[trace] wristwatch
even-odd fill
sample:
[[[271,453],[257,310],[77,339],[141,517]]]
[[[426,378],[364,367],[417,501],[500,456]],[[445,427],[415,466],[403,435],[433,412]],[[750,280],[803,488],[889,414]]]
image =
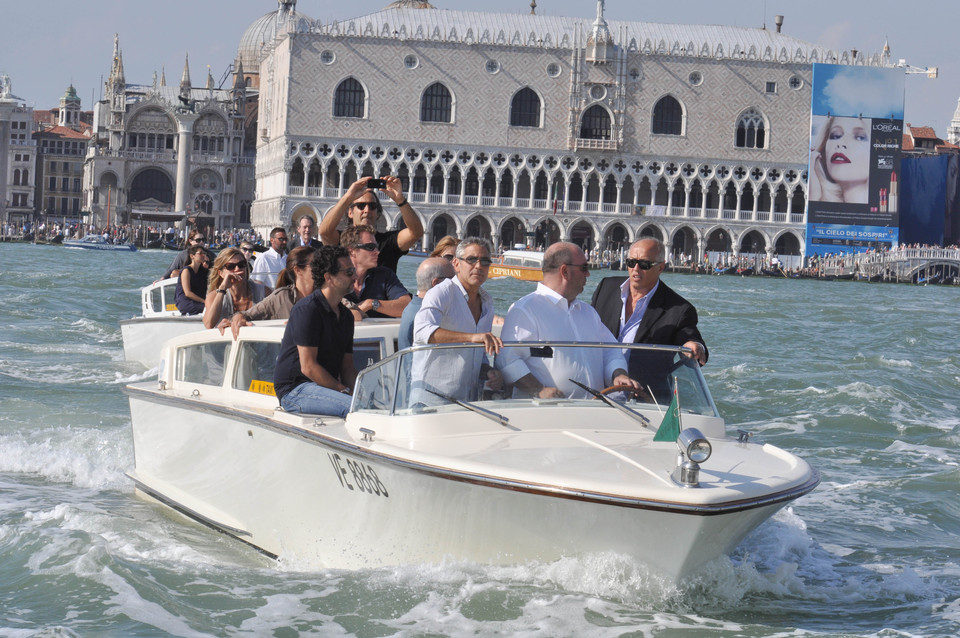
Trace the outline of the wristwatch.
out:
[[[373,298],[372,303],[371,309],[375,311],[379,309],[381,305],[382,305],[380,300],[374,299]]]

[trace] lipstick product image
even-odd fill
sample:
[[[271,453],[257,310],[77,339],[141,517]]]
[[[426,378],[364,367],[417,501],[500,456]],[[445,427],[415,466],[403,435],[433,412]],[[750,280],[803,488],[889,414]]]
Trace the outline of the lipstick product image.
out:
[[[891,175],[890,188],[888,198],[888,206],[889,212],[897,212],[898,198],[898,182],[895,170]]]

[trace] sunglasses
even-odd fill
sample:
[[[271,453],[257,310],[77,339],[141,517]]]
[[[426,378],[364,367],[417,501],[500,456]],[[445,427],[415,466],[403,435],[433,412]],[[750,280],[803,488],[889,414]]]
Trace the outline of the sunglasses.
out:
[[[589,272],[589,263],[585,262],[581,264],[570,264],[572,263],[564,264],[569,267],[578,269],[582,272],[585,273]]]
[[[350,277],[354,277],[356,274],[356,268],[354,267],[350,267],[342,270],[341,272],[346,275]]]
[[[625,262],[626,267],[629,268],[640,267],[638,268],[645,271],[650,269],[661,262],[657,261],[653,261],[642,259],[627,258]]]
[[[243,252],[247,253],[251,253],[253,252],[253,248],[249,247],[242,247],[239,249]]]
[[[231,262],[224,265],[224,269],[231,270],[240,270],[246,268],[247,262],[245,261]]]
[[[377,210],[380,208],[376,202],[356,202],[351,205],[360,210],[364,210],[369,207]]]
[[[445,254],[441,255],[442,258],[448,261],[452,261],[455,257],[455,253],[448,253],[450,254]]]
[[[200,243],[204,243],[206,238],[202,237],[195,237],[190,240],[191,242]]]
[[[354,244],[354,248],[372,252],[378,251],[378,246],[376,243],[370,242],[371,243]]]
[[[461,260],[472,266],[476,265],[478,263],[484,267],[490,266],[492,263],[492,259],[488,257],[483,257],[471,256],[469,257],[461,258]]]

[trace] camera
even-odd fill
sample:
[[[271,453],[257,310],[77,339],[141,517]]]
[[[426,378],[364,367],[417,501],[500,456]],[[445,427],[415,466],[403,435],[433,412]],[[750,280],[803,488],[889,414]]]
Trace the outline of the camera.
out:
[[[367,187],[371,189],[383,189],[386,187],[386,183],[385,179],[379,178],[371,178],[367,183]]]

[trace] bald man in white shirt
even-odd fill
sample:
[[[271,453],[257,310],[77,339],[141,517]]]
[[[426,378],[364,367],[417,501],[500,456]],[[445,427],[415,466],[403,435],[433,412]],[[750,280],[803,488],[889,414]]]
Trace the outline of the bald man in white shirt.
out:
[[[543,258],[543,280],[534,292],[525,296],[512,305],[506,316],[501,336],[504,342],[568,341],[618,343],[591,306],[577,298],[584,288],[589,272],[586,256],[578,246],[566,242],[550,245]],[[550,358],[532,357],[528,348],[506,347],[501,352],[496,362],[506,382],[512,383],[520,394],[542,398],[589,398],[588,394],[569,380],[572,378],[595,390],[614,384],[639,389],[640,384],[628,376],[626,361],[619,348],[593,348],[557,347]]]

